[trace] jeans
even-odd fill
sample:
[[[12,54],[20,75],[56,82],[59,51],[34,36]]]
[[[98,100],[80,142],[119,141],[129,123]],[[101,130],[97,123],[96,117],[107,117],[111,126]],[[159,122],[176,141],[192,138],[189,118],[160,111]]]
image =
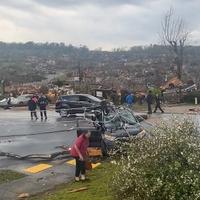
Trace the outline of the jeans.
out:
[[[43,113],[46,120],[47,118],[47,113],[46,108],[42,108],[44,109],[40,109],[40,115],[42,120],[43,118]]]
[[[79,174],[85,175],[86,170],[85,169],[85,161],[81,161],[79,157],[77,157],[75,158],[76,162],[76,167],[75,176],[78,177],[81,175]]]
[[[156,104],[156,106],[154,112],[155,114],[158,108],[163,114],[165,112],[163,111],[160,104]]]
[[[148,114],[152,114],[152,110],[151,105],[152,104],[148,103]]]
[[[34,116],[37,120],[38,119],[36,111],[34,110],[35,111],[30,111],[31,113],[31,118],[32,120]]]

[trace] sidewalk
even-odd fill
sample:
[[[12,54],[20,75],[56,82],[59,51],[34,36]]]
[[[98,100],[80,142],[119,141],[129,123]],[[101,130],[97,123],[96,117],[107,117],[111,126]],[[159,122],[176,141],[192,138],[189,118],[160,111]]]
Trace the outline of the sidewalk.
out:
[[[162,107],[165,112],[165,114],[191,114],[195,112],[189,110],[194,109],[196,109],[194,110],[200,109],[200,106],[198,105],[166,105],[162,106]],[[147,108],[142,107],[142,108],[140,111],[138,107],[136,110],[136,112],[143,113],[147,113]],[[152,107],[152,110],[154,110],[154,104]],[[157,114],[158,113],[161,111],[157,110]]]
[[[30,174],[24,178],[7,183],[0,185],[0,200],[13,200],[18,199],[18,196],[23,193],[28,193],[29,195],[33,195],[47,191],[52,189],[56,186],[63,183],[67,183],[71,181],[73,179],[74,175],[74,167],[70,165],[66,164],[66,162],[64,161],[58,161],[58,163],[53,163],[54,165],[53,167],[47,170],[34,174]]]
[[[22,107],[18,106],[20,107],[11,107],[10,109],[14,111],[28,111],[28,110],[27,106],[20,106]],[[49,104],[47,108],[47,110],[55,110],[55,105],[53,104]],[[4,108],[0,107],[0,110],[6,110]]]

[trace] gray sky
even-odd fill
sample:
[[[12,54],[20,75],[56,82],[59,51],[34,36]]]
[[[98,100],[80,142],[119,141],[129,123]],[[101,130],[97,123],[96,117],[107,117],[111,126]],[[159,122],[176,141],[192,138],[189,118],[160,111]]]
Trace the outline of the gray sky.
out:
[[[177,15],[182,17],[186,22],[187,26],[190,31],[190,44],[196,44],[200,45],[200,14],[199,10],[200,6],[200,0],[0,0],[0,40],[8,42],[24,42],[28,41],[41,42],[61,42],[78,46],[85,45],[92,49],[101,47],[107,50],[119,47],[128,47],[136,45],[146,45],[155,43],[159,43],[159,34],[161,27],[161,20],[168,9],[172,6],[175,8]]]

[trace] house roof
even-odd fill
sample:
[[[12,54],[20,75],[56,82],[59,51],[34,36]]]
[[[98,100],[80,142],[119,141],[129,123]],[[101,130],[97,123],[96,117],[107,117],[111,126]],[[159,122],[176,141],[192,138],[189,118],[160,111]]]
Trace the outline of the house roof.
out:
[[[183,82],[179,79],[176,77],[173,78],[168,81],[162,86],[160,88],[161,90],[165,90],[171,88],[170,85],[173,85],[175,87],[179,87],[183,86]]]

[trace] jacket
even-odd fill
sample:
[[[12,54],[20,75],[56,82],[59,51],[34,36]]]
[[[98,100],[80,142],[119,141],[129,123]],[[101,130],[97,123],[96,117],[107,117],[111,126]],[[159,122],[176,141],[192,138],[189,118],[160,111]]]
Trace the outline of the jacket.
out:
[[[126,103],[129,104],[133,104],[134,102],[134,97],[132,95],[128,95],[126,98]]]
[[[28,102],[28,107],[29,111],[35,111],[37,107],[37,103],[32,99],[31,98]]]
[[[45,109],[48,104],[48,101],[46,97],[40,97],[38,101],[38,105],[40,109]]]
[[[79,157],[79,156],[75,148],[75,144],[76,145],[80,152],[83,157],[85,157],[87,154],[87,149],[89,145],[89,139],[85,137],[86,136],[82,134],[82,135],[79,136],[76,140],[71,149],[70,153],[72,157]]]
[[[148,94],[146,100],[148,104],[152,104],[153,102],[153,98],[152,94]]]

